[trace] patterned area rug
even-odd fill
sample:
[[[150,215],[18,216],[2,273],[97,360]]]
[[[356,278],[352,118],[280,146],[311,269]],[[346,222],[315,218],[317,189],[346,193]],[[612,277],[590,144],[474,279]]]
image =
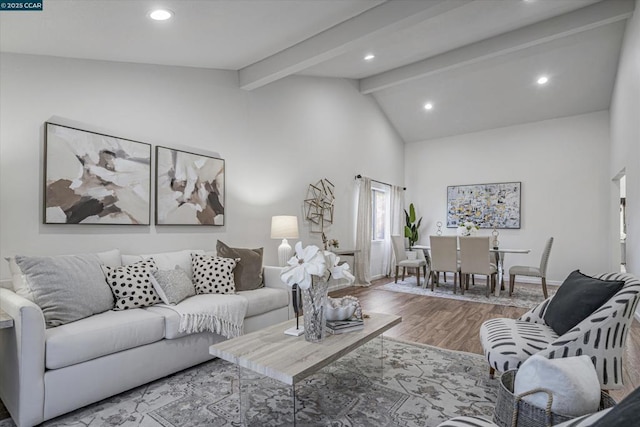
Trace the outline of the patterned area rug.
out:
[[[500,292],[500,296],[496,297],[493,293],[488,299],[486,296],[486,286],[483,282],[477,282],[475,286],[470,285],[463,296],[457,286],[457,294],[453,294],[453,280],[450,273],[446,283],[440,282],[440,286],[431,291],[430,284],[427,289],[423,288],[423,280],[421,280],[421,286],[418,288],[415,276],[409,276],[404,281],[398,280],[398,283],[391,282],[381,286],[381,289],[397,292],[409,293],[419,295],[460,300],[526,308],[532,308],[544,300],[541,285],[516,285],[512,297],[508,296],[508,284],[505,284],[506,290]],[[558,287],[553,285],[547,284],[549,296],[554,295]]]
[[[457,415],[483,415],[491,419],[499,381],[489,379],[486,361],[479,355],[445,350],[430,346],[407,343],[385,338],[383,342],[384,366],[382,377],[380,369],[380,340],[375,340],[346,356],[304,381],[296,390],[298,412],[297,425],[342,427],[363,426],[436,426],[441,422]],[[94,404],[53,420],[46,422],[42,426],[141,426],[145,427],[240,426],[237,368],[229,363],[216,359]],[[248,424],[255,426],[276,426],[291,425],[292,403],[288,388],[262,376],[249,383],[243,373],[243,384],[249,384],[250,409],[249,414],[256,419]],[[15,426],[9,418],[0,422],[0,427]]]

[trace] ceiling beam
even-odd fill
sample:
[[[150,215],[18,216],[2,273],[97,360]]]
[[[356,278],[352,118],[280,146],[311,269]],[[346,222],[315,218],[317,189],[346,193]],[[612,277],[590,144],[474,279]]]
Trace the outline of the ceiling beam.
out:
[[[629,18],[633,14],[634,6],[634,1],[603,1],[575,11],[477,42],[429,58],[368,77],[360,80],[360,91],[364,94],[368,94],[424,77],[440,73],[525,49],[605,25]]]
[[[388,0],[295,45],[239,70],[239,82],[242,89],[250,91],[338,56],[355,48],[364,46],[373,39],[386,36],[434,17],[471,2],[471,0],[441,0],[419,1]]]

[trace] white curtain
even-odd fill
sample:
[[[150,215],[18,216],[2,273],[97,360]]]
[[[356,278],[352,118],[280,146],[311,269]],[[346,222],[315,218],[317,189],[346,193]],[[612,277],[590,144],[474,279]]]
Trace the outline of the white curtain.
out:
[[[385,243],[386,250],[385,257],[385,273],[389,275],[393,274],[396,261],[395,258],[390,235],[399,235],[404,236],[404,225],[405,221],[403,208],[404,206],[404,188],[398,186],[392,185],[389,193],[390,201],[389,218],[390,232]]]
[[[356,248],[354,272],[356,281],[355,283],[362,286],[369,286],[371,281],[370,264],[371,257],[372,223],[372,201],[371,197],[372,191],[370,178],[363,177],[359,180],[358,193],[358,199],[356,231]]]

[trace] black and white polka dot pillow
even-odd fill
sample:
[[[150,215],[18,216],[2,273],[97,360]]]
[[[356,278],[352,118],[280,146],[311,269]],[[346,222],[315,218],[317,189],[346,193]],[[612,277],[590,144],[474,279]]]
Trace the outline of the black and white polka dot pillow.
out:
[[[160,297],[154,289],[150,279],[150,273],[158,269],[153,259],[145,260],[136,263],[115,268],[103,266],[106,277],[115,299],[115,305],[114,310],[124,310],[154,305],[161,302]]]
[[[192,253],[191,256],[192,260],[193,280],[197,294],[208,294],[215,293],[224,294],[235,293],[235,284],[233,271],[237,264],[237,260],[230,258],[224,258]]]

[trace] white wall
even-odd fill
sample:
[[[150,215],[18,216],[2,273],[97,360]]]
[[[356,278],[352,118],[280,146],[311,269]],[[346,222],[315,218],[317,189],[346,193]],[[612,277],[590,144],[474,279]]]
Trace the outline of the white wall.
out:
[[[339,239],[345,249],[352,246],[354,176],[359,173],[384,181],[401,183],[403,179],[403,144],[372,98],[359,93],[355,83],[347,80],[306,77],[291,77],[252,92],[238,89],[236,72],[68,59],[27,55],[1,54],[0,64],[0,256],[5,257],[16,254],[58,254],[119,248],[125,253],[154,252],[194,247],[213,249],[218,238],[233,246],[265,247],[265,264],[277,264],[277,242],[269,238],[271,215],[297,213],[302,220],[302,205],[308,184],[325,177],[336,185],[336,221],[326,232],[328,237]],[[189,147],[196,151],[217,152],[226,160],[226,223],[224,227],[42,225],[43,123],[53,118],[58,122],[156,145]],[[301,220],[301,237],[304,243],[321,243],[318,234],[309,234],[307,223]],[[8,264],[1,262],[0,277],[9,277]]]
[[[546,239],[552,235],[555,239],[548,270],[548,280],[561,282],[572,270],[579,269],[587,274],[608,271],[608,211],[610,179],[607,166],[609,161],[609,119],[607,111],[599,112],[408,144],[405,153],[405,182],[407,186],[406,203],[414,202],[418,216],[424,216],[420,242],[428,245],[428,235],[435,234],[437,221],[443,221],[443,234],[455,235],[455,229],[446,229],[447,186],[454,185],[518,181],[522,181],[521,229],[499,230],[500,247],[509,248],[531,248],[529,255],[507,255],[505,262],[506,270],[511,265],[538,265]],[[481,230],[479,235],[491,235],[491,230]]]
[[[611,115],[611,136],[612,144],[610,177],[614,177],[624,168],[626,175],[627,230],[626,247],[626,265],[627,271],[636,275],[640,275],[640,93],[640,0],[636,0],[636,6],[634,14],[627,24],[610,111]],[[619,228],[619,218],[618,208],[619,198],[619,188],[613,183],[610,187],[610,221],[613,231]],[[616,248],[618,242],[612,233],[611,243],[612,253]],[[636,312],[636,317],[640,320],[640,305]],[[614,264],[619,260],[615,259],[611,262]]]
[[[627,225],[627,271],[640,275],[640,0],[636,0],[636,9],[632,18],[628,21],[611,106],[611,137],[612,143],[610,179],[624,168],[626,172]],[[617,228],[619,223],[618,203],[619,190],[612,182],[611,187],[611,213],[612,226]],[[611,242],[612,247],[619,243],[613,238]]]

